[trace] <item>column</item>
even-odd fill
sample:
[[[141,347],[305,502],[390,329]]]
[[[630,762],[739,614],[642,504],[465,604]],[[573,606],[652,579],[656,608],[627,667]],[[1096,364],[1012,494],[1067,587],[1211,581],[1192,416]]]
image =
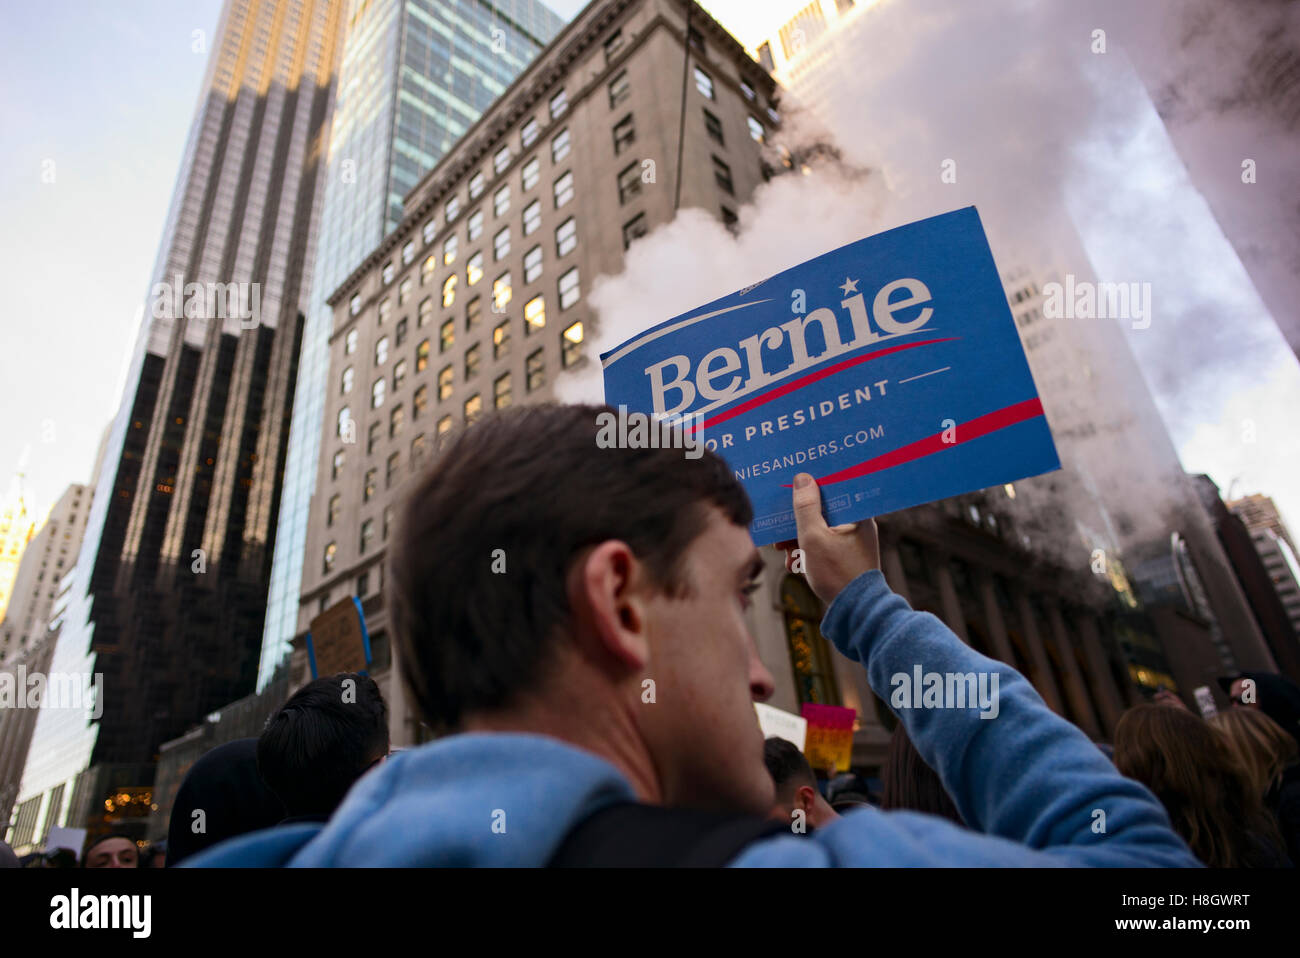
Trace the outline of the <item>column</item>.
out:
[[[1031,660],[1038,677],[1036,687],[1048,706],[1059,714],[1064,715],[1065,711],[1060,692],[1056,685],[1043,641],[1038,631],[1036,621],[1027,597],[1023,592],[1017,592],[1014,600],[1030,652]]]
[[[1063,662],[1065,693],[1077,718],[1080,728],[1093,739],[1102,738],[1102,729],[1090,702],[1070,640],[1059,605],[1053,598],[1046,602],[1046,609],[1049,625],[1057,652]]]
[[[1085,614],[1079,622],[1079,631],[1084,655],[1102,713],[1101,717],[1108,736],[1113,736],[1115,727],[1125,708],[1108,664],[1106,652],[1101,642],[1094,617]]]
[[[953,581],[947,554],[938,552],[932,553],[935,577],[946,623],[959,638],[968,645],[970,644],[963,611]]]
[[[1015,664],[1015,657],[996,595],[992,574],[986,569],[980,568],[976,574],[986,620],[995,657],[1014,668]]]

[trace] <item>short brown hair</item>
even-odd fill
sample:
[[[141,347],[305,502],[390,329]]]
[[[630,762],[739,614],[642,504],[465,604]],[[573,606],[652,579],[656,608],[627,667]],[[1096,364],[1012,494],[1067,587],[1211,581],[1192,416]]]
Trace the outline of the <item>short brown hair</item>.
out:
[[[622,540],[645,563],[653,580],[671,594],[680,589],[681,556],[703,529],[710,506],[717,506],[732,523],[747,527],[753,518],[747,494],[723,461],[711,451],[691,460],[679,449],[599,448],[597,415],[612,411],[606,406],[545,404],[520,407],[493,414],[459,434],[409,490],[388,556],[390,624],[406,685],[427,723],[437,728],[454,728],[466,713],[502,707],[519,691],[536,685],[555,634],[569,616],[565,575],[578,551],[608,540]]]

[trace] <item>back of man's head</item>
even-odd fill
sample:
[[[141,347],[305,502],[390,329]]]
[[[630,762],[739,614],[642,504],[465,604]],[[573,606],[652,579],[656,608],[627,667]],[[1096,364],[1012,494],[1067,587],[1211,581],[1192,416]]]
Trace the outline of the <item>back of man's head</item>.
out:
[[[815,775],[803,752],[793,742],[774,736],[766,739],[764,750],[765,763],[775,786],[776,799],[772,811],[772,817],[790,824],[797,809],[804,811],[806,823],[815,826],[823,826],[838,817],[819,792]]]
[[[743,618],[750,584],[762,565],[747,530],[753,514],[746,493],[721,458],[701,448],[633,448],[597,438],[616,415],[609,407],[532,405],[495,414],[464,430],[412,487],[388,557],[390,626],[410,692],[428,725],[445,730],[487,727],[543,732],[572,740],[597,727],[593,735],[624,735],[659,780],[661,800],[671,803],[745,805],[766,785],[751,698],[770,695],[771,678],[761,666]],[[535,727],[520,712],[558,716],[565,729]],[[624,750],[578,741],[601,755]],[[566,706],[539,709],[537,698]],[[730,794],[711,802],[717,789]]]
[[[389,747],[387,706],[374,680],[363,674],[342,673],[314,680],[296,692],[268,721],[257,743],[257,768],[268,786],[283,803],[289,816],[328,817],[341,802],[351,786],[368,768],[387,754]]]

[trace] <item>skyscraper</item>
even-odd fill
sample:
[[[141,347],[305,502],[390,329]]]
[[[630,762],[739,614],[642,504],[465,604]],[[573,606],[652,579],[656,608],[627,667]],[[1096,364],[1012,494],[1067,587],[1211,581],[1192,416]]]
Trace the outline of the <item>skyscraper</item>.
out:
[[[329,140],[319,245],[315,251],[314,282],[308,308],[263,641],[259,686],[266,683],[287,651],[296,626],[308,512],[316,481],[316,468],[325,395],[331,315],[326,299],[349,273],[402,219],[402,200],[565,24],[538,0],[496,0],[469,5],[436,0],[348,0],[346,35]]]
[[[341,0],[226,0],[164,229],[125,393],[107,444],[75,576],[77,590],[56,643],[50,672],[77,686],[72,707],[40,710],[19,794],[19,816],[33,821],[36,842],[52,824],[88,825],[93,829],[140,827],[149,810],[156,749],[217,707],[250,691],[255,680],[283,468],[319,209],[324,145],[342,18]]]

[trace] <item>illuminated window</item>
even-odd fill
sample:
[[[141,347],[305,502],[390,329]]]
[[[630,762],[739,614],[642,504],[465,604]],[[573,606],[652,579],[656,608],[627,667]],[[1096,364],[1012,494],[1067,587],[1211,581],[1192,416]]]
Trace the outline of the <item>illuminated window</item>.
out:
[[[419,304],[417,322],[418,327],[423,327],[429,320],[432,316],[434,308],[432,299],[427,297]]]
[[[395,438],[403,431],[405,417],[404,412],[404,408],[401,404],[397,404],[390,413],[389,438]]]
[[[756,96],[754,88],[745,80],[740,80],[740,89],[747,100],[754,101]]]
[[[747,125],[752,139],[759,143],[765,143],[765,129],[760,121],[751,115],[747,117]]]
[[[499,176],[508,166],[511,159],[511,154],[508,144],[500,148],[494,156],[493,161],[494,172]]]
[[[393,379],[394,391],[400,389],[404,382],[407,372],[407,361],[404,359],[398,361],[394,367]]]
[[[542,247],[538,245],[529,250],[524,256],[523,265],[525,283],[530,283],[536,280],[541,274],[543,270],[543,256]]]
[[[345,406],[338,413],[336,424],[337,428],[336,431],[338,436],[342,438],[347,442],[354,441],[350,437],[353,435],[352,430],[350,412],[349,407]]]
[[[825,608],[800,576],[786,574],[781,583],[781,603],[784,614],[788,646],[798,699],[801,705],[805,703],[839,705],[840,701],[829,645],[818,629]]]
[[[510,232],[510,228],[507,226],[500,230],[493,238],[494,261],[498,261],[509,254],[511,245]]]
[[[543,296],[539,295],[529,300],[524,307],[525,330],[526,336],[545,327],[546,320]]]
[[[498,409],[503,409],[509,406],[511,402],[511,381],[510,373],[506,372],[496,379],[493,384],[494,398],[494,407]]]
[[[510,321],[506,320],[494,328],[493,335],[494,358],[499,359],[507,355],[510,350]]]
[[[578,268],[575,266],[562,275],[558,281],[559,305],[561,310],[566,309],[580,299],[579,276]]]
[[[480,362],[480,344],[476,343],[466,349],[464,356],[464,377],[467,381],[475,376],[479,370]]]
[[[332,461],[332,480],[337,480],[343,468],[345,461],[345,455],[343,451],[339,450],[334,453]]]
[[[363,493],[363,501],[368,502],[373,498],[377,490],[377,468],[371,468],[366,472]]]
[[[530,393],[544,386],[546,382],[544,356],[544,350],[539,348],[528,356],[526,360],[526,388]]]
[[[563,331],[561,338],[561,349],[562,367],[567,368],[576,363],[581,356],[581,345],[584,339],[583,323],[579,321],[572,324]]]
[[[442,304],[444,308],[450,307],[454,304],[456,287],[458,278],[456,274],[451,274],[445,280],[442,287]]]
[[[323,556],[323,573],[327,574],[331,572],[334,566],[337,553],[337,544],[331,541],[325,548]]]
[[[448,319],[441,324],[439,333],[440,337],[440,353],[444,353],[454,346],[455,333],[454,335],[455,325],[454,320]]]
[[[556,120],[566,112],[568,107],[567,93],[563,90],[560,90],[550,99],[549,104],[550,115],[552,120]]]
[[[382,406],[386,395],[386,379],[382,376],[372,384],[372,389],[371,408],[378,408]]]
[[[413,261],[415,250],[415,245],[414,241],[409,241],[402,247],[402,264],[408,265]]]
[[[427,368],[430,354],[430,341],[426,339],[419,344],[417,348],[416,359],[416,373],[422,372]]]
[[[484,220],[484,215],[483,210],[479,209],[471,213],[467,221],[467,238],[472,241],[478,238],[482,235]]]
[[[469,197],[471,200],[477,198],[485,191],[486,179],[482,171],[477,171],[471,178],[468,185]]]
[[[420,280],[422,286],[431,280],[438,264],[436,255],[430,254],[423,262],[421,267]]]
[[[440,401],[448,399],[451,395],[453,391],[454,379],[454,370],[451,365],[447,365],[438,373],[438,396]]]
[[[475,421],[481,413],[482,409],[482,400],[480,394],[474,394],[465,401],[464,406],[464,417],[467,425]]]
[[[341,380],[341,394],[346,395],[352,391],[354,380],[354,369],[350,366],[343,370]]]
[[[536,186],[540,178],[540,159],[535,156],[523,165],[521,172],[521,179],[522,189],[526,191]]]
[[[561,258],[577,246],[576,225],[574,218],[569,218],[556,229],[557,253]]]
[[[468,285],[474,285],[482,278],[483,272],[483,251],[477,251],[468,259],[466,273]]]
[[[565,158],[569,154],[571,147],[569,132],[567,127],[562,130],[553,138],[551,146],[552,158],[553,163],[558,163]]]
[[[374,361],[376,365],[381,365],[386,362],[389,354],[389,342],[388,337],[382,337],[376,344]]]
[[[444,265],[450,265],[455,261],[458,249],[458,236],[454,234],[446,238],[443,245],[443,261]]]
[[[555,206],[557,209],[564,206],[572,199],[574,192],[574,179],[571,171],[564,174],[555,181],[553,189]]]
[[[392,307],[391,299],[385,298],[379,303],[378,312],[378,324],[382,325],[388,320],[391,315]]]
[[[535,118],[531,118],[522,126],[520,135],[522,148],[526,149],[536,141],[539,135],[540,128]]]
[[[350,314],[354,316],[359,313],[361,306],[361,298],[359,294],[354,294],[350,300]]]
[[[493,297],[494,311],[501,312],[510,301],[512,297],[512,289],[510,272],[505,272],[494,281],[493,288]]]
[[[415,391],[413,398],[412,409],[413,411],[412,418],[417,420],[427,408],[428,402],[428,389],[427,385],[421,385]]]
[[[358,330],[354,328],[347,333],[345,339],[345,355],[349,355],[355,352],[358,342],[359,335]]]

